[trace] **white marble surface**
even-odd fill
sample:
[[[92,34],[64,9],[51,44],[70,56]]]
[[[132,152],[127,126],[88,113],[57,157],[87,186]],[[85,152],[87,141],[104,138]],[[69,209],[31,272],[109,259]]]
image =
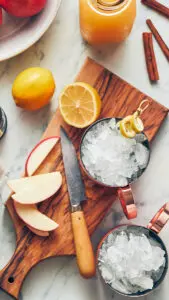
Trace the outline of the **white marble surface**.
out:
[[[164,105],[169,106],[169,64],[156,43],[155,46],[161,79],[157,85],[151,85],[148,79],[143,52],[142,39],[141,33],[148,30],[145,21],[147,17],[152,17],[169,46],[168,20],[142,5],[138,1],[138,13],[136,22],[132,33],[126,42],[117,46],[91,48],[82,41],[79,31],[78,20],[78,0],[63,0],[56,19],[48,31],[39,42],[24,53],[14,58],[0,64],[0,85],[1,89],[0,104],[7,113],[9,125],[7,134],[0,143],[0,169],[4,170],[0,173],[1,202],[3,203],[6,199],[8,192],[6,185],[7,178],[15,178],[21,174],[26,156],[32,147],[36,144],[49,121],[57,106],[57,96],[65,84],[72,82],[79,70],[86,56],[90,56],[138,88],[156,99]],[[97,300],[123,299],[105,289],[97,278],[86,281],[79,276],[75,259],[63,257],[50,260],[42,263],[31,271],[24,284],[21,293],[20,300]],[[137,183],[132,186],[138,206],[138,218],[134,222],[145,226],[154,214],[165,202],[169,201],[169,186],[168,182],[169,174],[169,122],[167,118],[152,146],[152,154],[150,164],[146,172]],[[38,112],[30,113],[16,108],[11,96],[11,86],[16,75],[21,71],[29,66],[41,66],[51,69],[57,82],[57,91],[50,106]],[[0,234],[0,264],[1,268],[8,262],[15,248],[15,236],[12,224],[2,204],[0,208],[1,229]],[[120,223],[127,222],[122,213],[119,203],[117,202],[92,238],[96,246],[100,238],[107,230]],[[169,290],[169,273],[161,288],[143,300],[168,300]],[[163,231],[161,235],[169,251],[169,224]],[[0,300],[6,300],[11,298],[0,290]],[[162,0],[163,4],[168,4],[168,0]]]

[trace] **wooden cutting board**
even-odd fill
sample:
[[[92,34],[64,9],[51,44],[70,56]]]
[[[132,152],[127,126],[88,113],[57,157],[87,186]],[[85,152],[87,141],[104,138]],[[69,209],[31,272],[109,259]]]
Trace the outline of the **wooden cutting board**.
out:
[[[40,205],[40,210],[59,223],[59,229],[52,233],[50,237],[44,238],[39,237],[30,232],[27,228],[17,216],[15,212],[11,198],[9,198],[6,205],[14,224],[16,232],[17,246],[14,255],[6,267],[0,273],[0,287],[11,295],[17,299],[24,279],[33,266],[45,259],[53,256],[70,255],[74,255],[75,251],[74,247],[69,208],[69,200],[65,178],[60,145],[56,146],[36,173],[42,173],[51,172],[57,170],[61,172],[63,176],[63,184],[59,193],[52,199]],[[147,96],[117,76],[95,62],[88,57],[85,63],[76,79],[78,81],[83,81],[89,83],[97,89],[103,101],[102,112],[100,117],[123,117],[135,111],[141,101]],[[96,185],[83,174],[88,201],[84,205],[84,210],[90,234],[92,234],[104,217],[112,205],[116,198],[115,190],[108,188],[104,188]],[[144,114],[145,133],[151,141],[156,134],[169,110],[150,98],[151,104]],[[57,110],[53,118],[49,124],[42,138],[55,135],[59,135],[60,124],[65,128],[72,140],[78,153],[79,144],[83,131],[70,127],[64,123],[60,115],[59,110]]]

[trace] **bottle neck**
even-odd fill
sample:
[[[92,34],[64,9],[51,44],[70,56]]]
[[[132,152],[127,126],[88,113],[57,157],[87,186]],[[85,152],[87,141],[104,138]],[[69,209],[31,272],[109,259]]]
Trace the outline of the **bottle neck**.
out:
[[[117,10],[124,6],[128,1],[129,0],[96,0],[96,4],[99,9],[106,11],[112,11]]]

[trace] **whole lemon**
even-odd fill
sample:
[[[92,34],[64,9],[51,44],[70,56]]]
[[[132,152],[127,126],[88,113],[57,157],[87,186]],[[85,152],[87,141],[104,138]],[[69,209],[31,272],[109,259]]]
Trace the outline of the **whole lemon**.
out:
[[[37,67],[33,67],[35,68],[29,68],[20,73],[16,78],[13,84],[12,90],[12,94],[16,105],[24,109],[32,111],[37,110],[43,107],[49,103],[52,96],[53,96],[55,89],[55,82],[52,73],[48,70],[43,68]]]

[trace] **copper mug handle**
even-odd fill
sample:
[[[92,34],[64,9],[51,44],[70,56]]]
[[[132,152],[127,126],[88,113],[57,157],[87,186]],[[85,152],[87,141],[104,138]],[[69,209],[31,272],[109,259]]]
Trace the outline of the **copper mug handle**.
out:
[[[152,219],[149,223],[147,227],[152,230],[156,233],[158,234],[163,228],[169,220],[169,202],[165,204],[157,213]]]
[[[137,210],[134,199],[131,187],[129,186],[125,186],[127,187],[119,188],[118,188],[117,192],[119,200],[120,200],[123,211],[127,218],[128,219],[133,219],[137,217]]]

